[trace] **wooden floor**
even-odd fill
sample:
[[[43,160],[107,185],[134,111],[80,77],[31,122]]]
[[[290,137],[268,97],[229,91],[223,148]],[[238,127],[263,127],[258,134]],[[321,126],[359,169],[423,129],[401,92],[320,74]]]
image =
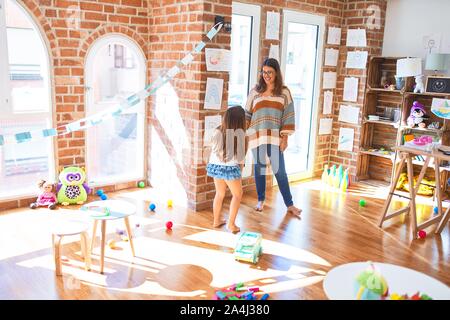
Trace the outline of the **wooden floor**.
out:
[[[281,196],[276,188],[267,194],[267,211],[258,214],[251,209],[256,200],[256,194],[245,194],[236,223],[244,230],[259,232],[263,234],[263,254],[257,265],[234,261],[233,250],[237,236],[230,233],[224,228],[212,229],[212,212],[192,212],[180,206],[174,198],[174,209],[166,209],[165,198],[160,202],[152,189],[139,189],[108,195],[110,199],[122,199],[136,204],[138,211],[131,219],[135,240],[136,257],[132,258],[128,242],[118,242],[118,250],[106,249],[105,274],[99,274],[99,239],[97,239],[92,259],[93,269],[90,273],[84,270],[78,237],[68,238],[63,244],[63,277],[56,277],[52,255],[50,230],[54,217],[61,215],[79,214],[74,207],[52,211],[20,209],[3,212],[0,216],[0,299],[213,299],[216,290],[238,282],[258,286],[273,299],[327,299],[323,289],[323,278],[330,269],[344,263],[369,260],[396,264],[423,272],[450,285],[450,226],[446,226],[440,237],[433,234],[434,227],[429,227],[427,239],[413,240],[409,232],[408,219],[403,216],[390,220],[381,230],[377,225],[386,190],[368,186],[357,186],[345,194],[333,192],[315,181],[295,185],[292,189],[295,202],[303,211],[301,220],[285,213]],[[126,229],[121,221],[115,221],[107,227],[108,239],[120,239],[116,232],[117,228]],[[431,207],[422,206],[419,210],[424,218],[431,214]],[[165,222],[171,220],[175,224],[171,233],[165,230]],[[151,201],[157,204],[156,212],[150,212],[146,209]],[[362,198],[366,199],[367,207],[359,207],[358,202]]]

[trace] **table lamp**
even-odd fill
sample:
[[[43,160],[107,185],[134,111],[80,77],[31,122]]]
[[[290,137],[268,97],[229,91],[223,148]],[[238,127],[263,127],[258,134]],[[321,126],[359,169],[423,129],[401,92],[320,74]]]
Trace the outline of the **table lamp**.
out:
[[[432,53],[427,55],[426,61],[425,70],[429,70],[434,71],[434,76],[438,75],[437,74],[437,71],[442,71],[446,70],[446,60],[448,55],[446,54],[436,53]]]
[[[416,81],[416,89],[419,88],[419,93],[420,91],[424,92],[424,87],[422,91],[423,84],[422,67],[422,63],[421,58],[404,58],[397,60],[396,71],[396,77],[399,78],[414,76]]]

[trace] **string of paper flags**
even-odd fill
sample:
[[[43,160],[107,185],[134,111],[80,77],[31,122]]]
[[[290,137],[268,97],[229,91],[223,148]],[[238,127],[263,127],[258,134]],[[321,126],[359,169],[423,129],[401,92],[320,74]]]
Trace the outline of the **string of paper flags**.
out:
[[[171,68],[162,73],[156,80],[148,85],[143,89],[125,99],[118,105],[88,117],[54,128],[50,128],[38,130],[27,131],[14,134],[4,135],[0,135],[0,146],[8,144],[15,144],[38,140],[44,138],[64,135],[72,132],[84,130],[97,125],[108,119],[119,116],[124,110],[134,106],[156,92],[161,87],[176,76],[182,69],[193,61],[194,55],[200,53],[206,45],[205,41],[200,41],[191,52],[188,53]],[[223,22],[218,22],[207,32],[206,36],[209,40],[213,39],[223,26]]]

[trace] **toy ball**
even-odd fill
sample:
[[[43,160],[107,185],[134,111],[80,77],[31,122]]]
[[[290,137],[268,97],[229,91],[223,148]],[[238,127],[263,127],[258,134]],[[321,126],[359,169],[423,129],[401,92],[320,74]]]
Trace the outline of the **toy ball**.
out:
[[[122,241],[126,242],[130,241],[129,240],[128,236],[124,235],[122,235],[121,238]]]
[[[166,224],[166,228],[169,230],[171,230],[173,226],[173,223],[170,221],[169,220]]]
[[[364,207],[365,207],[367,203],[366,204],[366,200],[362,199],[360,200],[359,201],[359,206]]]
[[[152,203],[152,204],[149,205],[149,209],[152,211],[154,211],[156,209],[156,205]]]
[[[172,200],[168,200],[167,202],[167,206],[170,207],[174,206],[173,205],[173,201]]]
[[[107,200],[107,195],[105,194],[101,194],[100,196],[101,200]]]
[[[125,234],[124,230],[120,229],[116,229],[116,233],[120,235],[124,235]]]
[[[108,245],[111,249],[115,249],[116,247],[116,241],[111,239],[111,240],[108,241]]]
[[[99,196],[102,196],[100,195],[104,194],[104,191],[102,189],[98,189],[100,190],[97,190],[96,194]]]
[[[140,226],[139,222],[138,224],[137,222],[135,225],[136,228],[139,228]]]
[[[427,234],[425,230],[420,230],[418,233],[419,238],[421,239],[425,238]]]
[[[145,182],[144,181],[140,181],[138,184],[139,189],[140,188],[144,188],[145,186]]]
[[[433,211],[436,216],[438,213],[438,207],[434,207]]]

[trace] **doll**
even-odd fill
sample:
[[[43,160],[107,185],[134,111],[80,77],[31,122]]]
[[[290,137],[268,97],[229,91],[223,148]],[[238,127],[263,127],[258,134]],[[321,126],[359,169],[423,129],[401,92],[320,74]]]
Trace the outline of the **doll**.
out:
[[[51,183],[44,180],[41,180],[38,184],[39,188],[41,189],[41,193],[39,195],[36,201],[36,202],[30,204],[30,208],[32,209],[36,209],[38,207],[42,206],[46,206],[50,209],[52,210],[56,208],[57,200],[56,196],[53,190],[55,186]]]
[[[407,124],[409,127],[413,127],[417,125],[422,128],[425,128],[424,118],[427,118],[426,112],[423,105],[417,101],[413,101],[413,107],[412,105],[410,115],[407,119]]]

